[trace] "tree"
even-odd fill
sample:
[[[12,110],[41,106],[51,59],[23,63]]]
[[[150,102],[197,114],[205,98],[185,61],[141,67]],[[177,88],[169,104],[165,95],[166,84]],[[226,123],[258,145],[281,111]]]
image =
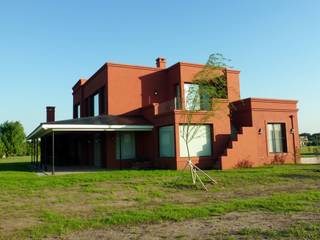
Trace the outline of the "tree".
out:
[[[23,127],[21,123],[17,121],[13,122],[11,122],[7,121],[0,125],[0,139],[4,146],[4,152],[6,156],[16,156],[16,155],[20,156],[25,154],[26,152],[26,138]]]
[[[190,143],[201,135],[201,124],[207,122],[210,118],[214,116],[219,107],[219,99],[223,98],[227,98],[227,91],[226,70],[228,67],[226,62],[231,60],[225,58],[222,54],[217,53],[210,55],[206,65],[194,77],[191,84],[186,90],[184,102],[184,109],[182,113],[182,122],[184,122],[180,135],[186,146],[188,158],[185,168],[189,167],[194,185],[198,179],[204,189],[207,190],[200,177],[198,176],[197,171],[199,171],[207,177],[211,182],[215,183],[215,181],[199,168],[192,163],[190,152]],[[194,120],[195,116],[197,124],[194,124]]]
[[[0,140],[0,160],[5,154],[5,147],[1,139]]]

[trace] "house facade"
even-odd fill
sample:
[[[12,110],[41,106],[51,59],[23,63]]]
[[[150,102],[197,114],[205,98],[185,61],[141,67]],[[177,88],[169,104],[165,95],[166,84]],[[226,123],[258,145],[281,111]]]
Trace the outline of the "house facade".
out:
[[[106,63],[94,74],[88,79],[81,79],[73,86],[73,119],[55,122],[54,107],[47,107],[47,122],[43,123],[28,136],[35,144],[41,144],[41,159],[35,156],[33,160],[42,166],[65,165],[87,165],[112,169],[145,168],[181,169],[185,166],[188,155],[188,151],[184,138],[184,131],[187,123],[186,114],[188,110],[187,93],[194,84],[192,80],[197,73],[203,69],[204,65],[179,62],[167,68],[165,58],[156,58],[156,67],[148,67],[122,64]],[[255,166],[269,164],[280,157],[285,163],[293,163],[298,161],[297,156],[299,145],[299,140],[297,116],[297,101],[272,99],[254,98],[240,99],[240,88],[239,71],[226,68],[225,72],[227,97],[223,99],[214,99],[214,114],[209,114],[206,110],[194,112],[191,126],[196,126],[198,130],[194,138],[188,145],[190,154],[194,163],[203,169],[231,169],[249,163]]]

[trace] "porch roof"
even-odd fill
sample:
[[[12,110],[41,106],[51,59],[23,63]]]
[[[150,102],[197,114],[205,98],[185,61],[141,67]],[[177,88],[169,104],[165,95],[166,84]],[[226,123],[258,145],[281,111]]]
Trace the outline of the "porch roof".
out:
[[[85,131],[89,132],[102,131],[152,131],[153,125],[142,117],[130,116],[122,116],[102,115],[104,116],[90,117],[58,121],[45,123],[41,123],[36,129],[27,136],[28,140],[41,137],[46,135],[52,132],[78,132]]]

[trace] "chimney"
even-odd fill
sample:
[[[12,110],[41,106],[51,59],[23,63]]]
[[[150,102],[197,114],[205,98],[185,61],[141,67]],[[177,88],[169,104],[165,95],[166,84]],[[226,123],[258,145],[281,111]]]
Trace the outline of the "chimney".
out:
[[[55,120],[55,107],[53,106],[48,106],[46,107],[47,113],[47,122],[54,122]]]
[[[166,59],[164,58],[158,57],[156,60],[156,64],[157,68],[161,68],[162,69],[166,68]]]

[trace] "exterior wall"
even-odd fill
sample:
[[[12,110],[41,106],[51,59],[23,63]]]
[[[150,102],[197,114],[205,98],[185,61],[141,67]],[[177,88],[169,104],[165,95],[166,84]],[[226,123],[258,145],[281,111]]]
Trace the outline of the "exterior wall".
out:
[[[250,162],[255,166],[259,166],[272,163],[276,157],[280,157],[284,159],[285,163],[294,163],[299,161],[297,154],[299,150],[299,137],[297,117],[297,101],[269,99],[247,99],[232,103],[234,106],[232,113],[233,124],[239,129],[241,129],[242,133],[238,135],[238,140],[232,142],[232,149],[227,149],[227,155],[222,157],[222,169],[227,169],[236,167],[239,162],[246,160]],[[285,130],[287,146],[287,152],[283,153],[270,153],[268,147],[268,139],[267,124],[270,123],[281,123],[285,124]]]
[[[128,65],[112,64],[108,64],[108,114],[113,115],[127,114],[151,103],[165,101],[167,98],[165,88],[166,90],[166,72],[155,68],[142,68]],[[155,91],[157,91],[158,95],[154,95]]]
[[[87,100],[99,90],[104,89],[105,95],[106,114],[113,115],[135,115],[142,116],[154,126],[154,130],[150,132],[136,132],[136,148],[137,158],[146,160],[148,167],[182,169],[185,165],[187,157],[180,157],[179,126],[185,122],[184,110],[175,109],[176,86],[180,87],[182,109],[184,105],[184,83],[191,83],[194,75],[202,69],[204,65],[185,63],[178,63],[168,68],[144,67],[120,64],[106,63],[88,80],[81,80],[74,86],[73,91],[74,106],[81,103],[81,117],[88,116],[91,110]],[[193,124],[207,124],[211,125],[212,147],[212,155],[205,157],[192,157],[193,162],[202,168],[218,168],[227,169],[235,167],[239,161],[247,159],[257,166],[269,163],[276,157],[268,152],[267,131],[266,127],[268,122],[281,122],[286,124],[288,151],[285,155],[286,162],[295,162],[295,147],[299,147],[296,101],[289,101],[258,99],[248,99],[240,100],[240,94],[239,71],[233,70],[226,70],[228,99],[216,100],[216,108],[210,118],[203,120],[206,114],[199,112],[192,119]],[[107,132],[105,136],[104,148],[105,166],[109,169],[119,169],[136,166],[134,162],[116,160],[116,132]],[[175,136],[175,157],[165,158],[159,157],[159,140],[158,131],[160,126],[173,125]],[[232,139],[232,129],[238,129],[239,133],[236,140]],[[292,127],[294,134],[289,133]]]
[[[88,80],[80,79],[77,84],[73,87],[73,107],[74,109],[76,105],[80,104],[80,116],[82,117],[86,117],[90,116],[91,109],[90,98],[93,95],[99,92],[100,91],[104,91],[104,95],[107,96],[107,69],[106,65],[104,65],[91,77]],[[108,107],[108,100],[106,96],[105,98],[105,102],[103,102],[103,100],[100,96],[99,103],[100,106],[106,105],[106,112],[108,112],[107,105]]]

